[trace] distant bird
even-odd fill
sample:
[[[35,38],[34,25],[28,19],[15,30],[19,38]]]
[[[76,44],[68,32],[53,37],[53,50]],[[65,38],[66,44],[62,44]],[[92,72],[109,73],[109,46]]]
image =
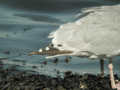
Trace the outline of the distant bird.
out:
[[[62,25],[59,29],[52,33],[51,33],[49,37],[52,38],[52,47],[49,47],[49,50],[43,50],[43,52],[32,52],[29,54],[38,54],[42,55],[45,54],[49,56],[48,58],[52,57],[63,56],[71,56],[86,57],[92,59],[98,59],[100,60],[101,72],[101,76],[105,75],[104,74],[104,60],[107,59],[109,60],[109,64],[108,67],[110,72],[110,76],[111,86],[113,89],[120,87],[120,85],[116,85],[115,82],[113,73],[113,69],[112,58],[115,56],[119,56],[120,54],[120,9],[120,5],[114,5],[112,6],[107,6],[97,7],[89,9],[87,9],[83,12],[95,11],[93,12],[88,14],[87,16],[83,17],[75,22],[69,23]]]

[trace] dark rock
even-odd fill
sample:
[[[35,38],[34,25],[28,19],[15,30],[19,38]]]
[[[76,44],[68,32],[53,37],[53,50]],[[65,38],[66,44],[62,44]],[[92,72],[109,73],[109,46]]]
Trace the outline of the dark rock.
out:
[[[50,88],[43,88],[43,90],[50,90]]]
[[[12,67],[8,69],[6,69],[0,68],[0,90],[112,90],[114,89],[111,89],[110,84],[109,76],[106,76],[102,78],[100,76],[89,74],[81,75],[77,74],[73,74],[71,71],[65,72],[64,78],[58,77],[54,78],[49,76],[37,74],[29,73],[29,71],[24,72],[22,71],[16,70],[14,69],[13,71]],[[116,76],[118,80],[120,79]]]
[[[32,66],[32,68],[36,69],[38,67],[36,66]]]
[[[56,64],[58,63],[58,58],[54,58],[56,59],[52,62]]]
[[[64,61],[67,63],[71,62],[70,61],[70,58],[68,57],[66,57]]]
[[[57,89],[58,90],[67,90],[62,86],[58,86]]]
[[[68,71],[64,73],[65,77],[69,77],[72,76],[72,71]]]

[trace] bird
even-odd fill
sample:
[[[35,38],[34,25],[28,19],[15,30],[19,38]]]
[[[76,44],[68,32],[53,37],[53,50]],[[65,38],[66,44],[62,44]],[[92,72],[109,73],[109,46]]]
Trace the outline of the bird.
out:
[[[120,55],[120,23],[120,9],[119,11],[120,6],[119,3],[118,5],[106,6],[101,6],[83,9],[82,13],[83,12],[88,13],[86,12],[94,11],[76,21],[64,24],[61,26],[55,31],[51,33],[50,32],[49,38],[52,38],[51,44],[49,47],[48,45],[49,49],[41,51],[43,52],[35,51],[34,53],[34,51],[29,54],[34,55],[36,54],[41,55],[45,54],[48,55],[47,58],[51,58],[61,56],[69,56],[86,57],[89,59],[96,59],[100,60],[101,72],[101,76],[104,76],[104,60],[108,60],[109,62],[108,66],[110,75],[111,87],[113,89],[119,88],[120,86],[120,85],[116,85],[113,72],[113,67],[112,60],[113,62],[113,57],[118,56]]]

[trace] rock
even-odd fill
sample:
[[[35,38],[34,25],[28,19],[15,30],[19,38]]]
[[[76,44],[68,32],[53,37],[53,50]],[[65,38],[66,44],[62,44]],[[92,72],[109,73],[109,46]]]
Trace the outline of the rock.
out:
[[[72,71],[68,71],[64,73],[64,77],[68,77],[72,76]]]
[[[104,76],[106,77],[102,78],[98,76],[90,74],[81,75],[77,74],[73,74],[71,71],[65,72],[64,78],[58,77],[52,77],[45,75],[36,74],[33,72],[25,71],[25,72],[17,70],[13,70],[12,67],[8,69],[6,69],[0,68],[0,90],[112,90],[114,89],[111,89],[110,84],[109,76]],[[119,77],[116,76],[116,77],[119,81]]]
[[[58,90],[67,90],[62,86],[58,86],[57,89]]]
[[[50,88],[43,88],[43,90],[50,90]]]

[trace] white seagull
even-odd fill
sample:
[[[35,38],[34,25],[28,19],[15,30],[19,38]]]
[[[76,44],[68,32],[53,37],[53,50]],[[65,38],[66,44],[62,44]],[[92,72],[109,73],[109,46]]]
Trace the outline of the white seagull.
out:
[[[110,73],[111,86],[113,89],[119,87],[115,83],[113,72],[113,68],[112,59],[114,56],[119,56],[120,54],[120,6],[119,4],[117,5],[109,6],[93,7],[95,8],[84,9],[83,12],[92,12],[87,15],[88,16],[83,17],[78,20],[74,22],[65,24],[60,27],[59,29],[54,32],[50,34],[49,38],[52,38],[52,44],[53,48],[51,50],[51,48],[47,51],[42,51],[46,54],[50,55],[54,57],[55,56],[65,55],[76,56],[82,57],[83,56],[93,59],[97,59],[96,58],[100,60],[101,68],[101,75],[104,75],[104,61],[105,59],[109,60],[109,65],[108,65]],[[30,54],[41,54],[41,52],[33,52]],[[43,53],[42,54],[43,56]]]

